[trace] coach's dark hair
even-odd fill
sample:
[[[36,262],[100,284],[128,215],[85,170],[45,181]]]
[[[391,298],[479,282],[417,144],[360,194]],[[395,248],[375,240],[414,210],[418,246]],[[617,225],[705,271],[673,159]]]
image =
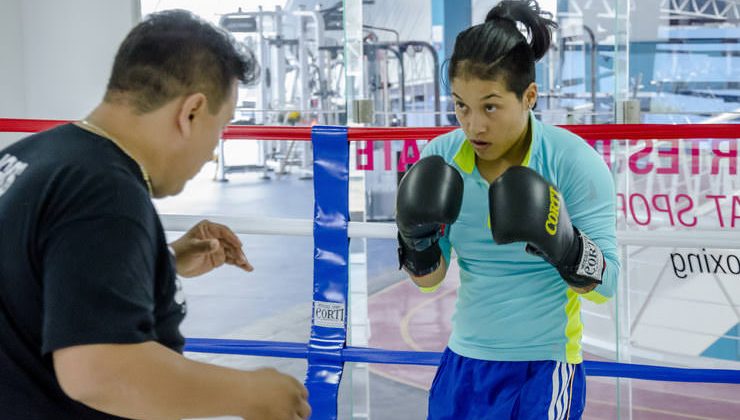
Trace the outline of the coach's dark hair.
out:
[[[496,80],[500,78],[510,91],[521,97],[528,86],[535,81],[535,62],[542,58],[549,48],[551,40],[551,30],[557,27],[550,13],[542,11],[535,0],[504,0],[490,10],[484,23],[473,26],[458,34],[452,55],[448,64],[448,79],[450,83],[457,77],[472,77],[484,80]]]
[[[235,79],[245,83],[253,83],[258,76],[259,68],[254,56],[248,48],[236,42],[229,33],[184,10],[169,10],[150,15],[130,31],[117,52],[104,100],[108,102],[125,101],[141,114],[155,110],[179,96],[200,92],[206,95],[211,113],[216,114],[223,104]]]

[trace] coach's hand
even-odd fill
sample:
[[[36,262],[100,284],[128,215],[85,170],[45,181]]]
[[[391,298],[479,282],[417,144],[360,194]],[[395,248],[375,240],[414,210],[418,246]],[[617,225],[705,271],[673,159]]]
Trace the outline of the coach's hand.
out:
[[[208,272],[224,264],[231,264],[249,272],[254,269],[248,261],[242,249],[242,243],[232,230],[223,225],[204,220],[197,224],[180,238],[170,244],[174,252],[176,260],[176,269],[178,274],[184,277],[194,277]]]

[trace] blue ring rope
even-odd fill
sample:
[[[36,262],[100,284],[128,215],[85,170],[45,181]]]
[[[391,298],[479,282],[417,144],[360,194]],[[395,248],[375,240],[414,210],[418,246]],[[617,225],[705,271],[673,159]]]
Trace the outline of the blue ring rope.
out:
[[[613,377],[639,379],[657,381],[719,383],[740,384],[740,370],[710,369],[694,369],[586,360],[584,364],[587,376]],[[304,343],[267,341],[191,338],[186,341],[185,351],[211,353],[305,359],[308,353],[308,346]],[[357,362],[438,366],[442,353],[427,352],[399,351],[358,347],[346,347],[340,351],[341,362]]]

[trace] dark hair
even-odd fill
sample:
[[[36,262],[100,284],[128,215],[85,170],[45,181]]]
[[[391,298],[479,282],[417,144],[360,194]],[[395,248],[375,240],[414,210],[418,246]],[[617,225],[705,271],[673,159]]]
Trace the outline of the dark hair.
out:
[[[234,78],[246,84],[254,82],[259,75],[259,67],[252,52],[242,44],[238,44],[230,34],[185,10],[169,10],[150,15],[131,30],[122,43],[116,55],[104,100],[108,102],[127,101],[139,113],[146,113],[155,110],[177,97],[197,92],[203,92],[208,99],[209,111],[213,114],[217,113],[225,101]]]
[[[557,24],[551,19],[552,15],[541,10],[537,2],[533,0],[504,0],[490,10],[484,23],[473,26],[458,34],[448,68],[448,79],[450,84],[455,77],[474,77],[484,80],[495,80],[501,77],[508,89],[521,97],[528,86],[535,81],[535,62],[542,58],[549,48],[551,40],[551,29],[557,28]],[[519,24],[526,30],[527,37],[520,31]]]

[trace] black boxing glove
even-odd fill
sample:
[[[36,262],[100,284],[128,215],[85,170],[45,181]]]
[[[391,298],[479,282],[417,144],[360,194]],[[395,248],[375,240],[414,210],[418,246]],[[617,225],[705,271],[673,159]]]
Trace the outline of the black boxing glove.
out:
[[[513,166],[492,183],[489,189],[489,205],[491,225],[494,242],[501,244],[516,242],[527,242],[526,251],[543,258],[555,267],[566,282],[573,287],[582,288],[602,283],[605,261],[601,250],[594,242],[572,225],[565,204],[557,188],[549,183],[537,172],[529,168],[521,166]]]
[[[415,276],[422,276],[432,273],[438,268],[441,252],[438,243],[444,225],[452,224],[458,217],[462,203],[463,181],[456,169],[449,165],[439,156],[430,156],[420,160],[410,168],[399,183],[396,201],[396,221],[398,229],[398,247],[399,265]]]

